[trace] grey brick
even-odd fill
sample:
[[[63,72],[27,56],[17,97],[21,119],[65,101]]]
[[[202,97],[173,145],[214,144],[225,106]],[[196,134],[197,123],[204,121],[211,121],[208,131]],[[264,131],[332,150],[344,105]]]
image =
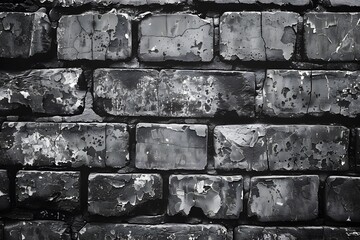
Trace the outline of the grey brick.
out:
[[[204,169],[207,164],[207,144],[208,130],[206,125],[201,125],[191,124],[187,125],[177,124],[166,124],[138,123],[136,129],[136,152],[135,167],[142,169],[158,169],[162,170],[179,169],[199,170]]]
[[[120,7],[124,5],[137,6],[149,5],[154,4],[162,5],[177,4],[182,4],[186,2],[186,0],[37,0],[41,3],[47,4],[51,4],[52,6],[71,7],[79,7],[87,5],[90,5],[98,7],[107,7],[111,6],[116,7]]]
[[[7,172],[7,170],[0,170],[0,211],[8,209],[10,206],[10,197],[9,193],[10,183]],[[1,230],[0,232],[1,233]],[[0,235],[1,237],[1,234]]]
[[[147,61],[156,62],[170,60],[189,62],[210,62],[213,57],[213,26],[212,21],[200,18],[199,16],[190,14],[158,14],[146,18],[142,20],[139,26],[139,45],[138,56],[141,61]]]
[[[232,4],[236,3],[237,4],[273,4],[281,6],[305,6],[310,4],[310,0],[200,0],[198,1],[209,2],[214,2],[220,4],[228,4],[228,3]],[[340,1],[342,0],[338,0]],[[350,1],[352,0],[348,0]],[[353,0],[355,1],[357,0]]]
[[[17,204],[22,207],[32,209],[48,209],[68,211],[72,211],[80,208],[80,172],[70,171],[63,172],[47,171],[34,171],[20,170],[16,176],[16,194]]]
[[[258,220],[262,222],[281,221],[302,221],[311,220],[317,218],[319,210],[318,207],[318,199],[319,177],[314,175],[301,175],[299,176],[269,176],[255,177],[251,178],[251,183],[248,204],[248,217],[256,216]]]
[[[210,218],[221,219],[234,219],[238,218],[243,209],[243,185],[242,176],[222,176],[200,175],[171,175],[169,179],[169,192],[170,194],[168,202],[168,215],[175,215],[179,213],[183,215],[188,215],[193,207],[199,208],[203,211],[204,215]]]
[[[355,240],[359,239],[360,233],[360,228],[352,227],[344,227],[346,228],[340,227],[324,227],[324,240]]]
[[[357,0],[329,0],[331,6],[337,7],[340,6],[345,6],[358,7],[360,6],[360,2]]]

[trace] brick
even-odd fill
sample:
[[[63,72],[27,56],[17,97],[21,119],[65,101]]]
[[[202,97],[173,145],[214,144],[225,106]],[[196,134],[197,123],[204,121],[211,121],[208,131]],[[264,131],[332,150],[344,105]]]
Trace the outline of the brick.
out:
[[[297,125],[275,126],[268,126],[266,133],[267,151],[270,170],[310,170],[333,171],[340,171],[349,170],[348,154],[349,136],[350,132],[347,128],[340,126],[306,125]]]
[[[102,113],[119,116],[158,116],[158,76],[159,72],[154,70],[136,69],[97,69],[94,73],[94,95],[95,108],[97,112]]]
[[[16,176],[16,194],[17,204],[22,207],[32,209],[50,209],[68,211],[72,211],[80,208],[80,173],[72,171],[61,172],[49,171],[34,171],[20,170]]]
[[[198,1],[209,2],[214,2],[220,4],[235,4],[233,3],[240,4],[273,4],[281,6],[288,6],[286,5],[293,6],[305,6],[310,4],[310,0],[200,0]]]
[[[10,182],[6,170],[0,170],[0,211],[8,209],[10,206],[10,201],[9,188]]]
[[[215,168],[225,170],[242,169],[248,171],[262,171],[267,170],[268,166],[265,136],[266,132],[265,125],[259,124],[254,124],[252,125],[232,125],[216,126],[214,130],[214,145],[215,153],[214,158],[215,164]]]
[[[168,213],[170,215],[175,215],[179,213],[183,215],[188,215],[193,207],[200,208],[206,217],[217,219],[234,219],[238,218],[243,209],[243,183],[242,176],[222,176],[200,175],[171,175],[169,178],[169,186]]]
[[[266,61],[265,49],[264,41],[262,37],[261,20],[261,12],[225,12],[220,19],[220,54],[224,60],[234,60],[238,59],[244,61]]]
[[[312,90],[311,101],[308,112],[313,115],[322,115],[328,113],[333,114],[337,114],[349,117],[357,117],[360,113],[360,100],[358,97],[360,94],[359,83],[360,79],[358,71],[312,71]]]
[[[139,45],[138,56],[141,61],[146,61],[155,62],[171,60],[190,62],[210,62],[213,57],[213,47],[214,43],[213,36],[213,23],[209,20],[203,19],[196,15],[188,14],[159,14],[148,17],[142,20],[139,26]]]
[[[41,3],[50,4],[50,2],[53,6],[70,7],[77,7],[91,4],[92,5],[100,7],[114,6],[121,6],[125,5],[138,6],[154,4],[162,5],[175,4],[181,4],[186,3],[186,0],[39,0]]]
[[[83,110],[86,91],[82,86],[82,70],[75,68],[63,69],[42,69],[18,72],[10,72],[0,71],[0,113],[14,112],[16,114],[23,113],[24,110],[29,110],[35,114],[62,115],[69,115],[80,114]]]
[[[335,176],[331,176],[327,178],[326,183],[325,197],[326,201],[326,214],[331,218],[336,221],[347,221],[360,222],[360,177]]]
[[[331,227],[324,227],[324,239],[327,240],[355,240],[359,239],[360,233],[360,228],[350,227],[343,228]]]
[[[359,33],[360,27],[358,24],[360,17],[359,13],[331,13],[309,13],[305,14],[304,27],[305,51],[309,60],[324,61],[355,61],[360,59],[360,49],[358,45],[360,42],[360,37]]]
[[[265,239],[272,240],[283,239],[309,240],[324,240],[323,235],[323,227],[267,227],[253,226],[241,225],[243,226],[236,227],[234,233],[234,240],[242,240]]]
[[[79,231],[79,240],[89,240],[106,239],[106,237],[117,239],[126,239],[130,238],[133,240],[143,240],[145,235],[147,240],[161,240],[172,239],[181,240],[194,239],[203,240],[207,239],[218,240],[227,240],[226,236],[227,232],[226,228],[220,225],[210,224],[200,224],[196,225],[182,224],[172,224],[150,225],[122,224],[117,224],[101,223],[97,224],[93,223],[88,223]]]
[[[263,106],[262,111],[265,115],[283,117],[297,117],[305,115],[308,110],[311,97],[311,71],[283,70],[267,70],[267,75],[263,87]]]
[[[297,36],[297,30],[298,20],[301,16],[297,13],[291,12],[283,12],[277,11],[275,12],[262,12],[262,22],[261,26],[262,30],[262,36],[264,41],[265,47],[266,60],[271,61],[283,61],[292,59],[295,53],[295,48]]]
[[[1,147],[4,156],[0,162],[3,165],[11,165],[18,164],[30,166],[63,166],[78,167],[82,166],[97,167],[124,167],[129,159],[128,148],[129,134],[127,130],[126,124],[84,123],[53,123],[19,122],[5,122],[2,127],[1,138],[2,136]]]
[[[7,240],[19,240],[17,239],[28,240],[40,239],[47,240],[53,239],[66,240],[72,240],[69,232],[70,230],[69,226],[65,222],[57,221],[53,221],[39,220],[37,221],[22,221],[11,223],[6,223],[4,230],[4,238]]]
[[[29,13],[17,12],[0,12],[0,58],[28,58],[37,54],[47,53],[51,47],[51,29],[50,22],[46,13],[40,12]]]
[[[303,221],[315,219],[318,215],[318,199],[319,177],[314,175],[302,175],[298,176],[264,176],[251,178],[251,182],[248,206],[248,217],[256,216],[258,220],[262,222],[281,221]]]
[[[92,214],[104,216],[117,216],[128,215],[133,210],[142,205],[154,200],[158,200],[162,198],[162,179],[160,175],[156,174],[122,174],[100,173],[91,173],[89,176],[88,210]]]
[[[329,0],[331,6],[338,7],[338,6],[342,6],[359,7],[360,6],[360,2],[357,0]]]
[[[136,152],[135,167],[142,169],[157,169],[161,170],[180,169],[199,170],[204,169],[207,164],[207,144],[208,130],[206,125],[201,125],[191,124],[187,125],[177,124],[164,124],[138,123],[136,129]]]
[[[231,112],[235,113],[239,116],[246,117],[254,116],[255,96],[255,72],[227,71],[169,70],[164,70],[160,72],[160,80],[158,93],[159,97],[159,106],[160,116],[175,117],[212,117],[218,113]]]
[[[123,60],[129,58],[131,55],[132,40],[131,29],[131,21],[128,15],[123,13],[117,13],[115,10],[104,14],[100,14],[95,12],[90,12],[78,15],[62,16],[59,21],[59,25],[57,29],[58,59],[69,60],[85,59],[90,60]]]

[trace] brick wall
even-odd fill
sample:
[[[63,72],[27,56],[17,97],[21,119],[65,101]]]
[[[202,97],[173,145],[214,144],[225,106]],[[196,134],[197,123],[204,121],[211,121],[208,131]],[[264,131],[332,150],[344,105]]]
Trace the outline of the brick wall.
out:
[[[9,240],[190,239],[353,240],[360,238],[360,1],[356,0],[8,0],[1,0],[0,8],[0,239]]]

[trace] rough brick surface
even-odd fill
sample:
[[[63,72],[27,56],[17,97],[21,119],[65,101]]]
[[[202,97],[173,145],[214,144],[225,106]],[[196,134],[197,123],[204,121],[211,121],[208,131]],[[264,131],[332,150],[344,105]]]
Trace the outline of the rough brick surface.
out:
[[[282,239],[310,240],[324,240],[323,235],[323,231],[324,231],[323,227],[269,227],[251,226],[243,225],[235,228],[234,233],[234,240],[242,240],[267,239],[271,240]]]
[[[200,175],[171,175],[169,179],[169,191],[168,214],[173,215],[180,213],[184,215],[188,215],[193,207],[200,208],[207,217],[212,218],[218,218],[227,219],[238,218],[243,208],[242,200],[243,196],[243,185],[242,176],[222,176]]]
[[[137,207],[150,201],[160,199],[162,198],[162,179],[160,175],[156,174],[127,174],[91,173],[89,177],[88,211],[92,214],[95,214],[105,216],[117,216],[126,215]]]
[[[46,221],[24,221],[13,223],[6,224],[4,230],[4,236],[5,240],[20,240],[18,239],[27,240],[41,239],[46,240],[54,239],[63,240],[70,240],[71,238],[69,231],[70,231],[69,226],[65,222],[57,221]]]
[[[326,185],[326,212],[329,217],[337,221],[349,221],[360,222],[360,177],[331,176],[327,178]]]
[[[59,21],[59,25],[57,29],[58,55],[59,59],[70,60],[84,59],[93,60],[119,60],[129,58],[131,55],[131,44],[132,40],[131,26],[131,22],[127,14],[119,13],[114,11],[103,14],[92,12],[76,15],[63,16]]]
[[[77,68],[71,68],[67,69],[46,69],[32,70],[20,72],[10,72],[0,71],[0,113],[4,114],[8,112],[14,112],[20,115],[25,108],[36,114],[61,115],[69,115],[81,113],[84,107],[84,103],[86,91],[82,86],[82,70]]]
[[[273,176],[255,177],[251,178],[251,182],[248,206],[248,216],[256,216],[258,220],[262,222],[275,221],[302,221],[315,219],[318,215],[318,199],[319,177],[314,175],[303,175],[301,176]]]
[[[10,206],[10,194],[9,196],[10,183],[7,172],[6,170],[0,170],[0,211],[8,209]],[[1,233],[0,235],[1,237]]]
[[[348,155],[349,135],[349,129],[344,127],[336,126],[306,125],[286,125],[284,126],[270,126],[267,128],[266,135],[267,151],[270,170],[316,170],[343,171],[349,169]]]
[[[37,0],[41,3],[52,4],[53,6],[70,7],[77,7],[89,5],[98,6],[96,7],[120,6],[124,5],[139,6],[153,4],[165,5],[170,4],[179,4],[184,3],[187,1],[185,0]]]
[[[329,0],[331,6],[337,7],[340,6],[345,6],[358,7],[360,6],[360,2],[357,0]]]
[[[129,135],[125,124],[113,123],[115,124],[91,123],[47,123],[25,122],[5,122],[2,126],[1,138],[5,140],[1,142],[1,149],[3,153],[3,157],[0,161],[3,165],[11,165],[18,164],[32,166],[64,166],[79,167],[84,165],[91,167],[103,167],[107,166],[116,167],[121,167],[125,166],[129,158],[128,153],[128,143]]]
[[[95,108],[97,112],[120,116],[158,116],[158,78],[159,72],[154,70],[143,70],[133,69],[129,70],[121,69],[97,69],[94,73],[94,82]]]
[[[50,23],[46,13],[40,12],[31,13],[11,12],[0,12],[0,58],[28,58],[40,53],[45,53],[49,51],[51,46],[51,37],[50,33],[51,29]]]
[[[214,130],[214,145],[215,153],[214,157],[215,163],[215,168],[224,170],[243,169],[249,171],[262,171],[267,170],[268,166],[265,136],[266,132],[265,125],[257,124],[252,125],[232,125],[216,126]]]
[[[139,45],[138,56],[141,61],[147,61],[156,62],[170,60],[174,60],[188,62],[208,62],[212,60],[213,56],[213,25],[211,21],[203,19],[195,15],[189,14],[160,14],[148,17],[141,21],[139,28]]]
[[[198,1],[210,2],[214,2],[220,4],[234,3],[239,4],[239,3],[242,4],[273,4],[281,6],[287,5],[294,6],[304,6],[309,4],[310,2],[310,0],[200,0]],[[348,0],[351,1],[353,0]],[[342,0],[338,0],[340,1]]]
[[[67,171],[66,172],[44,171],[34,171],[20,170],[16,176],[16,192],[17,204],[23,208],[36,209],[50,209],[68,211],[72,211],[80,208],[80,173]]]
[[[330,227],[324,227],[324,239],[327,240],[334,240],[332,239],[341,240],[355,240],[359,239],[360,233],[360,228],[348,227],[344,228]]]
[[[204,169],[207,164],[207,146],[208,130],[206,125],[200,125],[164,124],[139,123],[136,128],[136,155],[135,164],[137,168],[144,169],[159,169],[163,170],[176,169],[184,169],[199,170]]]
[[[216,113],[233,112],[240,116],[254,116],[255,94],[255,72],[227,71],[204,71],[170,70],[164,70],[160,72],[160,80],[158,93],[159,95],[159,110],[161,116],[174,117],[213,117]]]
[[[360,40],[359,30],[360,26],[359,25],[360,15],[357,13],[309,13],[305,15],[304,27],[305,35],[305,46],[306,56],[311,60],[338,61],[354,61],[359,60],[360,54],[360,48],[358,47]]]
[[[227,231],[226,228],[220,225],[210,224],[189,225],[185,224],[173,224],[151,225],[114,224],[98,224],[88,223],[79,231],[79,240],[93,240],[110,238],[117,239],[122,239],[143,240],[145,235],[147,240],[164,240],[169,239],[184,240],[188,240],[189,238],[201,240],[211,239],[214,240],[226,240],[226,235]]]

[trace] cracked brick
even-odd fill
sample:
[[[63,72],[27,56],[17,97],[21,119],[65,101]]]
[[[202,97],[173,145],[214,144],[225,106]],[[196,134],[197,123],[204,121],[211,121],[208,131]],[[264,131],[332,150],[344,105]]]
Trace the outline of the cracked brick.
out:
[[[164,240],[168,239],[187,240],[190,238],[194,239],[203,240],[209,239],[216,240],[226,240],[227,231],[225,227],[215,224],[198,224],[194,225],[186,224],[172,224],[150,225],[122,224],[100,223],[88,223],[79,231],[79,240],[94,240],[110,238],[117,239],[125,239],[129,238],[133,240],[143,240],[145,235],[147,240]]]
[[[7,172],[7,170],[0,170],[0,211],[2,211],[8,209],[10,206],[10,197],[9,193],[10,183]],[[1,235],[1,230],[0,232],[0,237]]]
[[[309,13],[305,14],[304,27],[304,33],[306,55],[309,60],[322,61],[356,61],[360,59],[360,50],[359,46],[360,42],[360,15],[357,13]]]
[[[207,145],[208,129],[206,125],[188,124],[190,125],[176,124],[165,124],[139,123],[136,127],[136,152],[135,167],[142,169],[158,169],[162,170],[179,169],[199,170],[204,169],[207,164]]]
[[[83,111],[86,91],[81,85],[82,77],[82,70],[75,68],[61,68],[59,69],[40,69],[18,72],[10,72],[0,71],[0,113],[4,113],[13,112],[17,114],[22,113],[24,109],[30,109],[32,113],[36,114],[59,115],[72,115],[79,114]]]
[[[119,116],[158,116],[158,78],[159,72],[155,70],[135,69],[98,69],[94,71],[94,96],[95,108],[97,112],[102,113]]]
[[[29,13],[15,12],[0,12],[0,58],[28,58],[37,54],[47,53],[51,47],[51,29],[50,22],[46,13],[40,12]]]
[[[315,175],[301,175],[297,176],[270,176],[252,177],[251,180],[248,204],[248,217],[256,216],[258,221],[262,222],[283,221],[303,221],[312,220],[318,217],[319,208],[318,207],[318,199],[319,177]]]
[[[75,60],[79,59],[96,60],[123,60],[128,58],[131,56],[132,38],[130,17],[126,14],[113,11],[104,14],[100,14],[95,12],[90,12],[78,15],[74,15],[62,16],[59,21],[59,25],[57,29],[58,54],[58,58],[64,60]]]
[[[19,164],[29,166],[63,166],[78,167],[82,166],[97,167],[124,167],[129,159],[128,152],[128,143],[129,135],[125,124],[106,123],[47,123],[25,122],[5,122],[2,127],[1,138],[1,149],[3,157],[0,163],[3,165],[10,165]]]
[[[66,172],[44,171],[34,171],[20,170],[16,176],[16,199],[17,203],[20,207],[32,209],[47,209],[68,211],[70,212],[80,208],[80,172],[72,172],[68,171]]]
[[[104,216],[122,216],[131,214],[131,211],[149,202],[161,199],[162,197],[162,179],[160,175],[156,174],[122,174],[100,173],[93,173],[89,175],[88,211],[92,214]],[[152,202],[152,208],[156,207],[155,206],[154,202]]]
[[[146,61],[155,62],[171,60],[189,62],[210,62],[213,58],[213,47],[214,43],[213,36],[213,25],[211,20],[203,19],[198,16],[190,14],[159,14],[144,18],[139,25],[139,43],[138,56],[141,61]]]
[[[243,185],[242,176],[222,176],[200,175],[171,175],[169,179],[169,185],[168,212],[169,215],[175,215],[179,213],[183,215],[188,215],[193,207],[200,208],[206,217],[217,219],[234,219],[238,218],[243,209],[242,199],[243,201]]]
[[[336,221],[344,221],[360,222],[360,177],[340,176],[331,176],[327,178],[326,183],[325,195],[326,203],[326,215]]]

